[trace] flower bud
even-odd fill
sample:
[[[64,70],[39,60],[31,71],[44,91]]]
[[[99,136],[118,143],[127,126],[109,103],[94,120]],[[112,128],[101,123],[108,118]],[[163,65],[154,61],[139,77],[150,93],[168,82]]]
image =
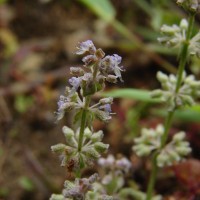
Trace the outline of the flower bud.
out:
[[[102,121],[107,122],[111,119],[110,113],[108,112],[103,111],[98,109],[93,109],[93,111],[95,115],[98,119]]]
[[[167,82],[168,80],[168,76],[163,73],[159,71],[158,73],[157,71],[157,79],[161,82]]]
[[[110,156],[109,154],[107,158],[99,158],[98,160],[98,164],[102,167],[106,168],[110,168],[114,165],[115,161],[115,160],[114,156],[110,154]]]
[[[124,172],[128,172],[131,168],[132,166],[131,162],[126,158],[124,157],[116,161],[116,166],[120,169],[126,171]]]
[[[109,75],[106,77],[106,81],[110,82],[111,83],[117,83],[117,76],[113,75]]]
[[[98,49],[95,53],[95,54],[98,59],[102,59],[105,55],[105,54],[102,49]]]
[[[156,128],[156,131],[157,135],[161,135],[160,136],[164,134],[164,129],[163,125],[159,124],[158,124]]]
[[[59,194],[52,194],[50,198],[50,200],[64,200],[64,196]]]
[[[171,35],[173,35],[175,33],[180,31],[180,28],[176,25],[169,26],[164,24],[161,28],[161,32]]]
[[[84,57],[83,57],[82,61],[84,62],[86,67],[89,67],[95,64],[97,60],[97,57],[93,55],[88,55]]]
[[[82,68],[78,67],[70,67],[70,73],[74,76],[83,76],[84,74],[84,70]]]
[[[169,76],[169,80],[172,84],[176,84],[177,80],[175,75],[174,74],[170,74]]]
[[[87,127],[84,131],[84,137],[88,138],[89,139],[90,139],[92,135],[92,131]]]
[[[87,148],[83,150],[86,155],[86,159],[96,159],[100,157],[101,156],[98,150],[96,150],[93,148]]]
[[[109,144],[105,144],[101,142],[96,142],[94,145],[95,149],[99,152],[102,153],[106,151],[109,147]]]
[[[150,94],[152,98],[160,98],[161,97],[163,93],[162,90],[158,89],[154,90],[150,93]]]
[[[185,137],[185,132],[182,131],[178,133],[173,136],[173,141],[178,142],[182,141]]]
[[[133,145],[133,150],[134,150],[137,156],[145,156],[149,155],[151,151],[148,147],[148,146],[141,144],[140,145],[134,146]]]
[[[113,98],[111,97],[106,98],[100,99],[99,103],[103,105],[105,104],[109,104],[113,103]]]
[[[103,136],[103,130],[102,132],[101,130],[97,132],[92,134],[91,139],[93,142],[98,142],[102,140]]]
[[[173,150],[171,152],[170,150],[169,157],[169,158],[173,164],[173,161],[180,161],[181,160],[181,156],[180,158],[179,153]]]
[[[183,102],[186,106],[187,105],[191,106],[195,104],[195,103],[192,97],[188,95],[185,95],[183,98]]]
[[[176,150],[179,154],[184,156],[187,155],[192,151],[190,147],[178,146],[180,147],[176,147]]]
[[[161,154],[157,156],[157,163],[158,167],[163,167],[165,164],[166,166],[166,164],[168,160],[168,156],[163,154]]]
[[[51,146],[51,150],[56,153],[60,153],[64,152],[66,145],[59,143],[61,144],[58,144]]]
[[[187,30],[188,28],[188,21],[186,19],[182,19],[180,23],[180,28]]]
[[[74,136],[74,131],[70,128],[66,126],[63,126],[62,130],[67,140],[67,138],[70,138]]]

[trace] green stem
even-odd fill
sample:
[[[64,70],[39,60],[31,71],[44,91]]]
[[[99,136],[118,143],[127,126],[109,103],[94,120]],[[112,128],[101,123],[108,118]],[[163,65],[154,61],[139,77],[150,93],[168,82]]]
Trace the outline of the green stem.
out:
[[[157,158],[158,152],[155,152],[152,159],[152,170],[148,185],[147,191],[147,195],[146,200],[151,200],[152,195],[156,179],[158,169],[157,162]],[[168,115],[165,122],[164,130],[164,134],[162,135],[161,142],[161,148],[163,148],[167,140],[168,133],[171,126],[173,116],[175,111],[170,111],[168,114]]]
[[[183,72],[184,71],[187,60],[188,49],[191,35],[193,28],[193,27],[195,16],[194,14],[190,14],[189,19],[189,26],[187,32],[186,39],[183,45],[181,52],[180,63],[179,65],[177,74],[178,78],[176,86],[176,93],[178,92],[181,85],[182,80]]]
[[[82,112],[81,123],[79,135],[78,147],[78,151],[81,152],[83,141],[84,132],[86,124],[87,111],[90,103],[91,97],[89,96],[87,96],[85,100],[85,104]]]
[[[148,184],[147,193],[146,200],[151,200],[152,195],[156,179],[158,168],[156,160],[157,156],[157,155],[156,151],[154,155],[153,154],[152,163],[152,169],[150,178]]]
[[[180,62],[177,75],[177,80],[178,78],[176,85],[176,93],[178,93],[179,89],[180,89],[182,80],[183,74],[187,60],[187,58],[189,43],[191,35],[193,29],[194,19],[194,14],[190,14],[189,19],[189,26],[187,31],[186,40],[183,45],[181,52],[180,58]],[[152,162],[152,170],[148,185],[147,191],[147,195],[146,200],[151,200],[154,187],[156,179],[158,169],[157,162],[158,151],[153,155]],[[164,130],[164,134],[162,135],[161,142],[161,149],[164,147],[167,141],[169,130],[171,126],[172,122],[172,119],[175,112],[175,108],[173,111],[168,112],[168,114],[165,123]]]
[[[172,119],[175,112],[175,110],[171,111],[169,111],[165,122],[164,130],[164,134],[162,135],[161,142],[161,150],[165,145],[168,137],[168,133],[172,123]]]
[[[85,104],[82,112],[81,121],[79,136],[78,147],[78,152],[80,153],[82,149],[84,134],[85,127],[86,125],[87,115],[87,111],[90,103],[91,97],[89,96],[88,95],[85,99]],[[78,170],[77,168],[76,175],[76,177],[79,178],[81,178],[81,165]]]

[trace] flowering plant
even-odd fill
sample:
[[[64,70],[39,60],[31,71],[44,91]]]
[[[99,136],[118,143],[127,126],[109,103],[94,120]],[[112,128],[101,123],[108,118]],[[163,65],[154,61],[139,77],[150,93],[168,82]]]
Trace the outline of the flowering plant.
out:
[[[178,0],[177,3],[181,6],[183,6],[185,10],[189,12],[189,20],[183,19],[181,20],[180,25],[171,25],[173,26],[163,25],[161,29],[163,36],[158,38],[158,41],[169,47],[178,49],[179,55],[179,62],[178,71],[176,75],[173,74],[167,75],[162,72],[157,72],[157,78],[161,84],[162,89],[154,90],[151,94],[152,98],[159,98],[166,106],[168,113],[164,125],[159,125],[154,129],[142,129],[142,135],[134,140],[135,142],[133,149],[138,156],[145,156],[152,155],[152,169],[147,189],[146,200],[150,200],[152,199],[154,187],[158,170],[158,167],[162,167],[172,165],[177,163],[184,159],[191,151],[189,144],[189,142],[185,141],[186,133],[182,131],[175,134],[168,143],[169,138],[168,134],[171,127],[174,114],[177,109],[194,105],[196,100],[200,95],[200,81],[195,80],[194,74],[187,76],[185,70],[186,63],[190,56],[195,56],[199,57],[200,48],[199,41],[200,36],[199,32],[193,35],[193,26],[195,14],[199,11],[200,4],[198,0]]]
[[[69,86],[66,86],[65,95],[61,95],[58,102],[57,121],[62,119],[66,112],[74,111],[74,122],[78,128],[74,130],[66,126],[64,126],[62,130],[66,139],[66,144],[56,144],[51,147],[52,151],[61,155],[61,166],[66,166],[69,172],[74,172],[76,178],[74,182],[69,181],[65,181],[64,189],[61,195],[52,194],[51,200],[64,199],[95,199],[93,185],[98,179],[98,175],[94,174],[88,178],[81,178],[81,170],[87,166],[92,166],[97,159],[108,149],[109,145],[102,142],[103,136],[103,131],[99,131],[95,132],[93,129],[93,120],[96,118],[104,122],[108,122],[111,118],[112,111],[111,110],[111,105],[114,99],[109,97],[100,99],[97,103],[92,103],[92,96],[97,92],[104,89],[106,82],[116,83],[118,79],[123,82],[121,72],[124,68],[120,65],[122,58],[116,54],[106,56],[102,49],[96,49],[96,48],[91,40],[84,41],[86,42],[81,42],[77,48],[76,54],[84,56],[82,60],[84,64],[83,68],[79,67],[71,67],[70,71],[73,77],[69,79]],[[96,192],[95,195],[99,194],[99,199],[113,199],[105,194]]]
[[[129,196],[139,200],[162,200],[161,194],[154,196],[153,192],[157,174],[159,169],[166,166],[170,166],[183,160],[191,151],[190,143],[186,141],[186,133],[183,131],[176,132],[170,139],[169,134],[172,124],[174,114],[178,109],[195,104],[195,100],[200,96],[200,81],[197,81],[193,75],[187,75],[185,71],[185,65],[190,56],[195,56],[199,57],[200,47],[200,33],[193,34],[193,28],[194,18],[199,9],[199,1],[195,0],[178,0],[177,3],[185,8],[189,13],[189,20],[182,19],[179,25],[164,25],[161,27],[162,37],[157,38],[159,42],[171,48],[177,48],[179,53],[179,64],[177,74],[173,74],[167,75],[162,72],[157,72],[157,79],[161,83],[162,89],[158,89],[151,92],[151,98],[158,98],[165,104],[167,111],[167,115],[164,125],[160,124],[153,128],[143,128],[140,136],[134,139],[134,145],[132,148],[137,156],[151,156],[151,173],[146,193],[134,189],[130,187],[124,187],[125,183],[124,177],[131,171],[131,162],[125,158],[116,158],[110,154],[107,158],[101,158],[101,154],[107,151],[109,144],[104,144],[102,131],[96,131],[92,128],[94,119],[98,119],[104,122],[108,122],[111,118],[112,113],[111,106],[114,98],[103,98],[94,103],[91,97],[96,93],[104,89],[106,82],[115,83],[119,80],[123,81],[121,73],[123,69],[121,65],[122,58],[116,54],[106,56],[102,49],[97,49],[91,40],[88,40],[79,44],[77,52],[78,55],[84,55],[82,60],[84,64],[83,68],[79,67],[71,67],[70,71],[73,77],[69,79],[69,86],[66,87],[65,95],[61,95],[58,103],[57,120],[61,120],[67,112],[73,111],[74,115],[74,123],[78,128],[74,129],[64,126],[62,130],[66,139],[66,144],[61,143],[51,147],[52,151],[61,154],[61,165],[66,166],[68,171],[75,173],[75,181],[66,180],[62,194],[57,195],[53,194],[50,200],[97,200],[101,200],[123,199]],[[87,165],[92,166],[96,160],[104,171],[102,179],[95,173],[88,178],[81,178],[81,172]]]

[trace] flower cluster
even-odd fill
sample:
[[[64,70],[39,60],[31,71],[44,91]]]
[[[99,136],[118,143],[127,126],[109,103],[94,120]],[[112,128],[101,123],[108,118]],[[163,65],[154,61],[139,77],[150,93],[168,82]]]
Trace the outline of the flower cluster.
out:
[[[189,50],[188,50],[191,55],[196,55],[199,59],[200,57],[200,32],[198,32],[195,36],[190,39]]]
[[[196,98],[200,96],[200,81],[196,81],[194,76],[192,75],[186,76],[186,73],[183,74],[181,86],[179,90],[177,92],[176,89],[177,78],[175,75],[171,74],[168,76],[162,72],[158,72],[157,74],[157,78],[161,84],[162,86],[162,90],[160,89],[155,90],[151,93],[152,97],[156,98],[160,98],[163,101],[167,103],[168,107],[169,110],[173,110],[178,107],[181,107],[189,105],[190,106],[194,104],[194,98]]]
[[[192,12],[198,12],[200,9],[200,1],[198,0],[177,0],[177,4],[181,5],[182,6],[187,10],[188,10]]]
[[[121,72],[124,68],[120,65],[122,58],[116,54],[112,55],[105,56],[105,53],[100,49],[96,49],[96,48],[91,40],[86,41],[79,44],[77,54],[79,55],[86,54],[82,60],[84,63],[84,68],[78,67],[71,67],[70,72],[73,77],[69,79],[69,87],[66,87],[65,97],[64,95],[60,95],[60,99],[58,102],[57,120],[62,119],[65,113],[65,111],[69,111],[74,110],[77,115],[81,112],[85,104],[86,97],[92,95],[97,92],[103,89],[106,81],[113,83],[116,83],[119,78],[122,82]],[[95,116],[101,120],[106,122],[110,119],[112,98],[107,98],[99,101],[99,103],[88,108],[89,115]]]
[[[106,56],[102,49],[97,49],[91,40],[87,40],[87,41],[79,43],[76,54],[84,56],[82,60],[84,64],[83,67],[71,67],[69,72],[73,75],[69,80],[66,88],[65,95],[61,95],[59,101],[58,100],[57,120],[63,119],[65,112],[72,111],[76,114],[73,117],[76,124],[79,128],[75,131],[65,125],[62,130],[66,139],[66,144],[58,144],[51,147],[52,151],[60,154],[61,162],[61,166],[66,166],[69,172],[74,172],[75,175],[81,174],[81,169],[87,166],[92,166],[97,159],[108,149],[109,145],[102,142],[103,136],[103,132],[101,131],[93,132],[92,125],[94,119],[96,118],[106,122],[110,120],[112,112],[111,107],[114,98],[103,98],[94,104],[92,101],[92,95],[101,90],[104,89],[106,80],[107,81],[115,84],[119,78],[122,82],[121,70],[122,72],[124,68],[120,65],[122,58],[116,54]],[[90,179],[78,178],[74,182],[68,181],[65,182],[65,188],[62,194],[56,195],[55,194],[51,196],[51,200],[84,200],[82,199],[91,200],[112,200],[113,198],[105,193],[91,188],[96,179],[96,175],[89,178]]]
[[[164,36],[158,38],[158,41],[162,44],[167,45],[165,46],[172,47],[181,48],[181,45],[187,41],[186,36],[188,28],[188,23],[186,19],[182,19],[179,26],[174,24],[173,26],[164,25],[161,27],[161,31]],[[188,48],[188,53],[191,55],[195,55],[198,57],[200,57],[200,32],[199,32],[193,36],[188,43],[189,43]]]
[[[85,196],[88,191],[92,190],[92,184],[97,180],[98,176],[96,173],[88,178],[84,178],[80,179],[76,178],[74,182],[73,182],[66,180],[64,184],[63,196],[66,198],[76,199],[80,199],[81,200],[85,199]]]
[[[166,166],[167,165],[171,165],[182,160],[183,160],[184,156],[188,155],[191,151],[191,149],[189,146],[189,142],[185,141],[184,142],[185,137],[185,133],[183,132],[179,132],[175,134],[171,142],[170,142],[162,148],[161,143],[162,136],[164,133],[164,128],[162,125],[158,125],[155,129],[142,129],[142,133],[141,137],[135,139],[135,145],[133,149],[138,156],[146,156],[156,150],[158,151],[157,161],[157,165],[160,167]]]
[[[160,148],[161,146],[161,138],[164,132],[164,129],[162,125],[160,124],[154,129],[150,128],[152,129],[143,128],[141,131],[141,136],[137,138],[134,139],[135,144],[133,147],[134,152],[135,150],[136,155],[141,156],[147,156],[154,150],[156,150]]]
[[[174,24],[175,25],[170,26],[166,25],[163,25],[161,28],[161,32],[162,32],[164,36],[163,37],[159,37],[158,40],[161,43],[168,46],[169,47],[180,47],[180,46],[186,39],[186,32],[188,27],[188,23],[186,19],[182,19],[179,26]]]
[[[84,166],[93,164],[93,161],[99,158],[101,154],[102,153],[106,151],[110,145],[102,143],[101,141],[103,137],[103,133],[104,132],[100,131],[93,133],[92,132],[89,128],[86,128],[84,132],[83,144],[80,152],[78,149],[79,133],[79,129],[75,132],[71,129],[66,126],[63,127],[63,132],[65,136],[66,140],[66,145],[64,144],[57,144],[51,147],[52,151],[61,154],[61,166],[67,166],[68,170],[70,171],[74,171],[80,168],[80,166]]]
[[[105,188],[107,193],[116,194],[123,186],[125,182],[125,175],[127,175],[130,171],[132,167],[132,165],[130,161],[127,158],[123,157],[117,159],[112,155],[108,155],[108,157],[106,158],[100,158],[98,161],[99,166],[105,171],[105,173],[101,181],[101,184],[106,187]]]
[[[132,166],[131,162],[126,158],[124,157],[117,159],[112,155],[108,155],[108,157],[106,158],[99,158],[98,161],[99,166],[100,166],[107,169],[119,170],[125,172],[123,173],[128,173],[130,170]]]
[[[64,184],[64,188],[62,194],[58,195],[54,194],[51,196],[50,200],[75,200],[73,199],[82,200],[97,200],[95,199],[102,200],[112,200],[113,198],[109,196],[104,194],[100,194],[100,193],[96,191],[94,183],[98,180],[98,176],[97,174],[93,174],[88,178],[80,178],[82,179],[76,178],[74,182],[66,180]]]
[[[185,136],[185,132],[179,132],[175,134],[171,142],[164,147],[159,154],[157,158],[157,165],[160,167],[172,165],[183,160],[184,156],[187,156],[191,151],[191,149],[189,145],[189,142],[185,141],[184,142]]]

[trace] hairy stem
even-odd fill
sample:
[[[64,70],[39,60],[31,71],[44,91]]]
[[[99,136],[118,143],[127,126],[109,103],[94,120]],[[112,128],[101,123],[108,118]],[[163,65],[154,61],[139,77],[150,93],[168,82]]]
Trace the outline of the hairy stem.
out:
[[[180,57],[180,61],[177,74],[177,79],[176,88],[175,92],[178,93],[181,86],[181,85],[183,74],[187,60],[188,49],[194,22],[195,15],[194,14],[190,14],[189,19],[189,24],[187,32],[186,39],[183,44],[181,51]],[[152,159],[152,170],[149,181],[147,191],[147,195],[146,200],[151,200],[154,187],[156,179],[158,168],[157,163],[156,159],[157,161],[158,152],[155,152]],[[175,110],[168,112],[168,114],[165,123],[164,129],[164,133],[161,139],[161,149],[164,147],[167,141],[169,129],[170,129],[172,123],[172,119],[175,112]]]
[[[87,112],[90,102],[91,98],[92,97],[88,96],[85,98],[85,103],[82,113],[81,119],[81,123],[79,135],[78,147],[78,151],[81,152],[83,141],[84,132],[86,124]]]

